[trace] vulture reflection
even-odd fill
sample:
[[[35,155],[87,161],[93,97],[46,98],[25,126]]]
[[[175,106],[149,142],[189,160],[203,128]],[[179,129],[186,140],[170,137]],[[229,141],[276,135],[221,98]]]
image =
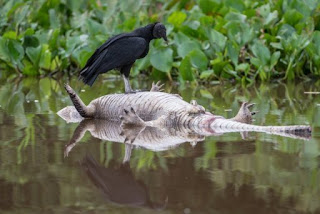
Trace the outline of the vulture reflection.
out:
[[[100,165],[92,156],[87,155],[82,161],[81,165],[84,170],[89,178],[92,182],[103,194],[108,201],[118,204],[130,206],[135,207],[142,207],[154,209],[159,210],[165,208],[168,200],[166,199],[160,204],[155,203],[151,201],[146,186],[141,182],[137,180],[131,170],[128,162],[122,164],[120,168],[104,167]]]

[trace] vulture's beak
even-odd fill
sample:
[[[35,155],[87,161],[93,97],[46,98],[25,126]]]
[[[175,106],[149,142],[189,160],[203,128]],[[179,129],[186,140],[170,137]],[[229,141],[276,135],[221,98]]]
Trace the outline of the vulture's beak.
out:
[[[168,40],[166,35],[165,35],[161,38],[163,38],[167,45],[168,45]]]

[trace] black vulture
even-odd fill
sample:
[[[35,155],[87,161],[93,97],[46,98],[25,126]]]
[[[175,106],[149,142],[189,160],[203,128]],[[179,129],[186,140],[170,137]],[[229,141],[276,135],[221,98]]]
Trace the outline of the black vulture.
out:
[[[157,22],[137,29],[129,33],[125,33],[114,36],[109,39],[101,46],[100,46],[88,60],[84,68],[80,72],[80,79],[82,79],[85,84],[92,85],[96,79],[99,74],[108,72],[109,70],[116,69],[120,70],[120,74],[121,73],[124,80],[125,88],[125,93],[132,93],[134,92],[131,87],[128,79],[131,67],[136,60],[144,57],[148,54],[149,48],[149,44],[152,39],[163,38],[167,42],[166,30],[165,26],[161,23]]]

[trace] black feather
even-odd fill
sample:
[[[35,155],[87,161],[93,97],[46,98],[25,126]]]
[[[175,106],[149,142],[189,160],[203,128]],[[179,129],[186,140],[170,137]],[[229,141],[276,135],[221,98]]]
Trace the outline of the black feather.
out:
[[[155,26],[159,25],[159,23],[155,23],[146,26],[135,30],[133,32],[120,34],[113,37],[106,41],[103,45],[96,49],[96,50],[86,63],[84,67],[80,72],[79,78],[86,84],[92,86],[99,74],[108,72],[113,69],[119,69],[121,73],[128,77],[132,65],[137,59],[142,58],[146,56],[149,50],[149,44],[152,39],[161,38],[153,33],[159,31],[153,31]],[[164,30],[161,35],[165,35],[165,27]]]

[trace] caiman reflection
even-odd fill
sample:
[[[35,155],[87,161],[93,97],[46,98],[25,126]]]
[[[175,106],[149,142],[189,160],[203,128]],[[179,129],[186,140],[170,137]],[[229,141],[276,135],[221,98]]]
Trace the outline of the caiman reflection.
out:
[[[183,165],[189,165],[188,160],[184,163],[180,162],[178,171],[176,167],[170,168],[168,174],[163,175],[159,185],[163,187],[162,191],[162,200],[152,201],[149,193],[154,191],[151,188],[135,178],[135,173],[133,173],[130,167],[130,162],[131,152],[133,148],[142,149],[142,148],[154,151],[164,151],[180,145],[186,142],[191,142],[192,145],[196,145],[198,141],[203,141],[206,137],[195,134],[185,129],[160,129],[152,127],[128,127],[122,128],[119,122],[113,122],[105,120],[101,120],[85,119],[80,122],[73,135],[70,141],[65,148],[65,156],[71,155],[71,151],[81,139],[88,130],[93,137],[103,140],[125,144],[125,154],[120,165],[109,164],[108,167],[101,166],[92,156],[86,156],[81,160],[81,165],[90,181],[102,192],[106,200],[121,205],[136,207],[142,207],[152,209],[162,209],[176,202],[176,192],[171,191],[177,187],[185,189],[190,195],[191,188],[199,178],[199,173],[193,172],[183,172],[187,169]],[[215,205],[216,209],[224,210],[227,206],[226,201],[234,203],[239,208],[249,206],[249,210],[273,210],[273,207],[267,209],[268,203],[265,199],[255,196],[254,191],[256,191],[255,187],[248,184],[245,179],[241,185],[234,181],[235,176],[245,177],[226,171],[226,173],[231,173],[225,184],[220,182],[218,178],[222,176],[220,171],[212,171],[213,186],[216,190],[213,195],[206,195],[216,201],[220,201],[220,203]],[[241,159],[242,156],[246,156],[252,154],[255,150],[254,142],[250,141],[242,141],[232,144],[238,152],[228,154],[218,153],[217,157],[221,156],[220,161]],[[241,197],[248,197],[252,197],[253,201],[259,198],[256,205],[248,204],[248,201],[244,202]],[[179,181],[176,179],[195,174],[189,181]],[[225,142],[216,144],[222,148],[229,145]],[[277,200],[282,196],[276,195],[272,195],[271,198]],[[208,185],[208,180],[202,180],[201,183]],[[203,189],[196,194],[204,194],[205,190]],[[275,208],[282,205],[274,204]],[[293,136],[301,139],[303,136]],[[249,133],[242,133],[243,137]],[[181,194],[177,198],[184,198]],[[270,189],[270,194],[272,194],[273,189]],[[291,137],[294,135],[291,134],[286,137]],[[75,117],[72,122],[76,122]],[[220,190],[220,186],[225,186]],[[274,194],[278,194],[275,190]]]

